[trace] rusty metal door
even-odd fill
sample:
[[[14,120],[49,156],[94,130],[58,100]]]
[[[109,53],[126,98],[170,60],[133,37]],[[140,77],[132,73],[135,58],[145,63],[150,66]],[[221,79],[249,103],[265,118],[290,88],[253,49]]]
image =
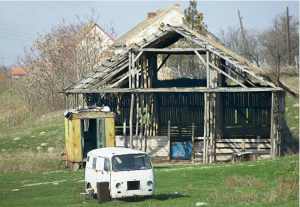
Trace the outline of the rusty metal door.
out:
[[[103,118],[97,118],[97,148],[102,148],[106,147],[106,141],[105,124],[105,119]]]

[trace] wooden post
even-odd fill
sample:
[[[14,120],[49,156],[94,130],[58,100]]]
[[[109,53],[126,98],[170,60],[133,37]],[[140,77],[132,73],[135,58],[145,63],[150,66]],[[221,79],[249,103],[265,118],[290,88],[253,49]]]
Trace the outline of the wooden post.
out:
[[[171,146],[170,141],[170,120],[168,120],[168,142],[167,146],[168,152],[168,160],[170,160],[170,154],[171,156],[170,150],[171,152],[171,148],[170,144]]]
[[[139,94],[140,96],[141,114],[140,112],[141,116],[140,121],[140,135],[139,133],[140,137],[139,135],[140,142],[140,146],[139,150],[143,150],[145,152],[146,152],[146,146],[142,144],[143,127],[144,124],[143,121],[144,120],[143,116],[144,112],[143,114],[144,106],[144,94]],[[143,149],[142,146],[145,147],[144,150]]]
[[[256,156],[256,160],[258,160],[259,150],[260,152],[260,145],[259,147],[260,143],[260,136],[257,136],[257,152],[255,158]]]
[[[133,149],[133,113],[134,99],[134,95],[135,94],[131,93],[131,97],[130,112],[130,118],[129,122],[130,128],[130,148]]]
[[[124,119],[123,126],[123,130],[124,142],[123,144],[125,145],[123,145],[125,149],[127,144],[126,141],[126,119]]]
[[[206,155],[207,157],[206,150],[206,144],[207,138],[206,140],[207,134],[207,104],[206,106],[207,100],[206,102],[207,96],[207,92],[205,92],[204,95],[204,132],[203,139],[204,137],[203,148],[203,162],[205,165],[206,161]]]
[[[245,152],[245,139],[242,139],[241,142],[241,147],[243,152]]]
[[[192,128],[192,150],[191,151],[192,155],[191,153],[192,162],[196,161],[195,160],[195,144],[194,140],[195,142],[194,135],[194,123],[193,121]]]
[[[209,72],[210,74],[209,65],[209,52],[207,48],[206,53],[206,71],[207,75],[206,73],[207,83],[207,88],[210,88],[210,76]]]
[[[271,128],[270,132],[271,146],[271,158],[275,158],[276,156],[276,139],[277,135],[276,118],[276,92],[272,92],[271,109]]]
[[[131,67],[132,62],[131,53],[129,50],[129,63],[128,67],[129,77],[129,88],[133,87],[132,86],[132,82],[131,69],[132,65]]]
[[[136,138],[136,142],[135,149],[138,149],[138,140],[137,136],[138,138],[139,124],[139,101],[140,103],[139,98],[139,94],[136,94],[136,136],[135,134]]]

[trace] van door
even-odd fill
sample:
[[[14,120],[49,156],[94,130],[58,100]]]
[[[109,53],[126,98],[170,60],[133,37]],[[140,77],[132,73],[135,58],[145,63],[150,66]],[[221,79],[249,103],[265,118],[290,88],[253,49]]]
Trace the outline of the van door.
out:
[[[106,147],[106,141],[105,124],[105,119],[103,118],[97,118],[97,148],[102,148]]]
[[[97,176],[97,182],[110,182],[110,162],[108,158],[98,157],[97,160],[96,168]]]

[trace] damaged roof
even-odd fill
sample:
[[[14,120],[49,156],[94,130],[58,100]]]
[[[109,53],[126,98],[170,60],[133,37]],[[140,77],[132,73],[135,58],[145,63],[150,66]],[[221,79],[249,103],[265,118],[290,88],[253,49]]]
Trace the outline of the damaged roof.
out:
[[[155,12],[150,12],[148,13],[148,17],[132,29],[116,40],[115,39],[114,46],[120,46],[127,45],[127,47],[130,39],[137,36],[140,32],[146,29],[150,26],[153,25],[158,22],[161,22],[165,16],[169,14],[172,11],[177,11],[179,15],[183,16],[181,18],[185,17],[184,16],[184,14],[180,11],[179,6],[177,3],[169,8],[161,8]],[[158,26],[157,29],[159,26],[158,24]]]
[[[62,90],[63,93],[104,93],[109,92],[107,89],[115,87],[118,85],[117,83],[124,81],[128,78],[129,52],[135,50],[149,48],[165,48],[176,42],[181,38],[184,37],[195,43],[201,47],[222,58],[231,64],[261,81],[274,89],[279,89],[279,86],[288,90],[290,89],[279,82],[270,79],[266,73],[244,58],[238,55],[219,44],[199,34],[185,26],[177,26],[167,25],[161,29],[159,29],[154,33],[133,46],[129,48],[120,54],[114,57],[95,70],[89,73],[79,80],[70,86],[67,87]],[[117,89],[115,92],[119,92]]]

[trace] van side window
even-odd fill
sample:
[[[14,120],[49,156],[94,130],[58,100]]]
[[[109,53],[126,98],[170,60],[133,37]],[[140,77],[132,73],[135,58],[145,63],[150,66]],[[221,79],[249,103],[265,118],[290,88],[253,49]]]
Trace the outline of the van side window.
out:
[[[92,168],[95,169],[96,169],[96,164],[97,158],[93,158]]]
[[[87,157],[87,162],[89,162],[89,160],[90,156]]]
[[[107,158],[105,158],[104,166],[104,170],[109,171],[110,171],[110,160]]]

